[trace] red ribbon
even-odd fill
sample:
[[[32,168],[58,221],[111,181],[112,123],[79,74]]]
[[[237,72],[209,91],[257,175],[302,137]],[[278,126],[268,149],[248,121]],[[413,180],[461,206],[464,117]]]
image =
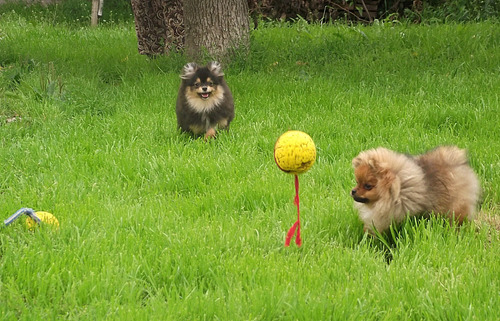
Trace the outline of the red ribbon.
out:
[[[290,245],[291,239],[297,230],[297,232],[295,242],[299,248],[302,244],[302,240],[300,234],[300,219],[299,198],[299,183],[298,176],[296,173],[295,178],[295,189],[296,193],[295,197],[294,202],[297,208],[297,220],[289,230],[287,234],[285,242],[285,246],[287,247]]]

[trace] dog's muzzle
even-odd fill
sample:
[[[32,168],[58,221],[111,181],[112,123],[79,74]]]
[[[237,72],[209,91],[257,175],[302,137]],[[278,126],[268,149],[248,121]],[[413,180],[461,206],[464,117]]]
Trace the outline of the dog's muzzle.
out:
[[[354,190],[351,190],[351,195],[353,199],[357,202],[362,203],[368,203],[369,201],[369,199],[357,196],[356,193],[357,193],[356,189],[352,189]]]

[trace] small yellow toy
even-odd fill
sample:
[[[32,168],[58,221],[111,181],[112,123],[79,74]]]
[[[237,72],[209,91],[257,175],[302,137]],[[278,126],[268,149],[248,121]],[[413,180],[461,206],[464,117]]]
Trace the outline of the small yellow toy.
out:
[[[315,162],[316,158],[316,147],[311,137],[307,134],[301,131],[291,130],[293,131],[288,131],[279,137],[275,144],[274,151],[274,158],[277,165],[282,171],[292,174],[300,174],[305,172],[311,168]]]
[[[297,208],[297,220],[289,230],[286,236],[285,243],[287,247],[290,245],[291,239],[296,231],[296,237],[295,242],[299,248],[302,244],[300,229],[299,191],[299,184],[298,175],[307,171],[312,167],[316,159],[316,147],[311,137],[304,132],[292,130],[294,131],[288,131],[281,135],[276,142],[274,148],[274,158],[277,165],[284,172],[292,174],[295,176],[295,189],[296,193],[294,201]]]
[[[42,223],[49,225],[53,228],[57,230],[59,227],[59,222],[56,217],[52,214],[48,212],[40,211],[34,213],[39,218]],[[32,231],[37,227],[38,223],[32,216],[28,216],[28,218],[26,218],[26,225],[30,231]]]

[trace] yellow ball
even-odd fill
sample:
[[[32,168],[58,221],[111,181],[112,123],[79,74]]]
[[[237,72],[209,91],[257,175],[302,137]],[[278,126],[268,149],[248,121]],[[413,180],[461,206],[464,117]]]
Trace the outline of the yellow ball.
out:
[[[311,137],[306,133],[299,131],[288,131],[279,137],[275,144],[274,151],[274,155],[275,161],[278,167],[285,172],[292,174],[297,174],[304,173],[312,167],[316,159],[316,147]]]
[[[52,214],[47,212],[39,211],[35,212],[36,216],[45,224],[51,225],[54,229],[58,229],[59,227],[59,222],[56,217]],[[29,230],[33,231],[37,226],[38,225],[36,221],[30,217],[29,216],[26,220],[26,224]]]

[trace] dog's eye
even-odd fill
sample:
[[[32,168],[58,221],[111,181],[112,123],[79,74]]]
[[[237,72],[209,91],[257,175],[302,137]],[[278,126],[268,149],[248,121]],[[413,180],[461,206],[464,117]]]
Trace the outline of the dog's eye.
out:
[[[200,87],[200,83],[197,82],[193,85],[197,88]]]
[[[373,189],[374,186],[370,184],[365,184],[364,187],[366,190],[370,190]]]
[[[208,84],[209,86],[213,86],[213,82],[209,82]]]

